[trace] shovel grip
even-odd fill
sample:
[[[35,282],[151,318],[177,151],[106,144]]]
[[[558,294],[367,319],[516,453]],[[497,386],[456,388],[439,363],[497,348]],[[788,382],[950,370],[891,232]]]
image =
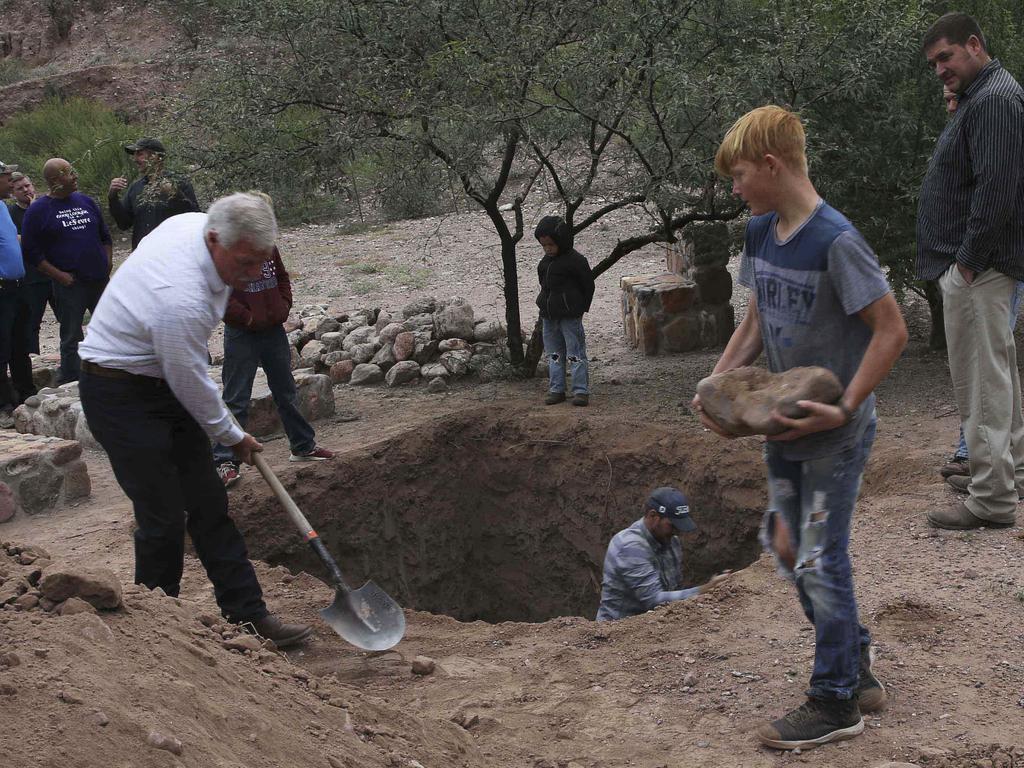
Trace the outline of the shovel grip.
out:
[[[351,590],[344,581],[340,570],[316,532],[281,483],[262,455],[257,451],[253,456],[253,462],[301,534],[329,571],[334,586],[347,593]]]

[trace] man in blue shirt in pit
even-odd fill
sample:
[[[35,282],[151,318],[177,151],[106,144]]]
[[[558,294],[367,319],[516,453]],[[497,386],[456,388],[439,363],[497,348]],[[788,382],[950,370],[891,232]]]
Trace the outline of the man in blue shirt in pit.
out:
[[[60,331],[60,365],[58,380],[61,384],[78,380],[80,369],[78,346],[83,338],[83,322],[86,311],[93,312],[108,281],[112,265],[112,238],[95,201],[78,191],[78,178],[70,163],[62,158],[52,158],[46,162],[43,170],[49,193],[37,198],[26,211],[22,225],[22,247],[26,259],[53,280]]]
[[[19,391],[31,386],[31,367],[26,372],[15,363],[16,359],[27,358],[23,351],[17,320],[22,301],[22,284],[25,273],[17,231],[6,204],[0,203],[0,426],[9,427],[14,425],[10,413],[31,392],[25,391],[23,395]],[[0,201],[9,197],[11,189],[11,177],[17,166],[0,163]],[[15,379],[13,389],[6,370],[8,363],[12,363],[12,373]]]
[[[653,491],[643,507],[643,517],[615,535],[610,543],[605,557],[601,601],[596,620],[604,621],[624,618],[646,612],[662,604],[690,598],[705,592],[731,576],[730,571],[714,576],[707,584],[682,590],[682,548],[677,535],[697,530],[689,512],[689,503],[682,492],[672,487],[660,487]]]

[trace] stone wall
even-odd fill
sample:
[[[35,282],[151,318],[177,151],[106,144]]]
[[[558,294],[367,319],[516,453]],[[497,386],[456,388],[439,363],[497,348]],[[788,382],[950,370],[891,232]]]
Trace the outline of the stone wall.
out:
[[[18,434],[3,430],[0,434],[0,523],[11,520],[18,512],[31,515],[51,510],[69,502],[88,497],[91,491],[91,483],[85,462],[81,459],[82,445],[78,442],[52,437]]]
[[[655,275],[628,276],[621,279],[623,324],[627,343],[647,355],[667,354],[721,346],[727,342],[735,327],[734,311],[731,305],[732,279],[727,267],[730,251],[730,235],[724,223],[699,226],[692,225],[685,230],[683,239],[666,247],[666,272]]]

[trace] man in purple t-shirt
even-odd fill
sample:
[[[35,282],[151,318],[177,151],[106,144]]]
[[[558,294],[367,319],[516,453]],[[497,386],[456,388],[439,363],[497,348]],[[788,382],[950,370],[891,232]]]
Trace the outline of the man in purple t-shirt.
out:
[[[112,263],[112,239],[98,206],[93,199],[77,191],[77,175],[69,162],[58,157],[46,161],[43,171],[49,193],[37,198],[26,211],[22,226],[22,246],[26,259],[53,280],[60,331],[60,357],[59,384],[78,380],[80,365],[78,346],[83,337],[82,325],[86,310],[93,312],[109,279]]]

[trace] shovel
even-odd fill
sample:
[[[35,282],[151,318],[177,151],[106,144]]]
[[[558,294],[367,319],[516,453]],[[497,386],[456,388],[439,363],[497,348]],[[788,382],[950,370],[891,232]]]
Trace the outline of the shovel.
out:
[[[385,592],[371,581],[355,591],[346,584],[338,567],[321,540],[259,452],[253,454],[254,463],[304,538],[327,568],[335,590],[334,602],[320,611],[322,619],[344,639],[359,648],[372,651],[388,650],[398,643],[404,635],[406,622],[402,608]]]

